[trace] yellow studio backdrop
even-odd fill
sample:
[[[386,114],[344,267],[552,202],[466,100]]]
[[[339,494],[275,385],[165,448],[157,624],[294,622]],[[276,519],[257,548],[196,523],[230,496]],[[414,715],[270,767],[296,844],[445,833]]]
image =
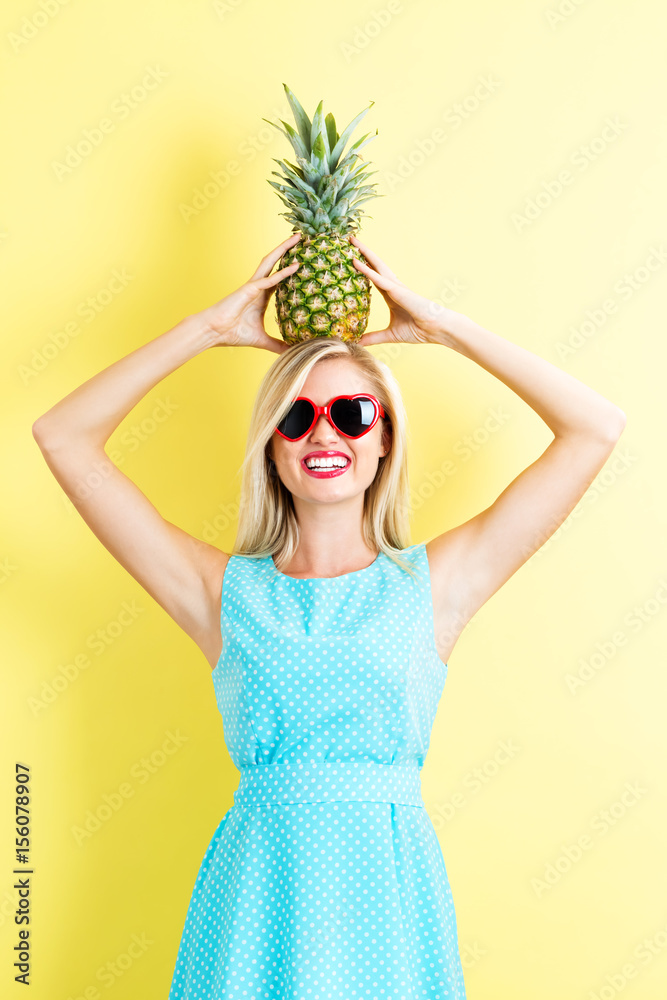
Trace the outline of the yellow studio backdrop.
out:
[[[614,453],[571,515],[466,627],[453,653],[423,775],[424,800],[441,843],[454,896],[468,1000],[659,1000],[667,994],[667,877],[664,860],[667,555],[664,543],[664,324],[667,265],[665,4],[616,0],[311,3],[60,0],[13,0],[2,7],[2,400],[2,830],[0,857],[0,993],[37,1000],[149,1000],[166,997],[193,882],[210,836],[231,802],[239,776],[228,757],[208,665],[200,650],[94,537],[51,474],[30,431],[36,417],[97,372],[238,287],[291,229],[267,180],[288,142],[261,119],[291,119],[282,84],[286,81],[311,115],[319,100],[344,123],[374,100],[363,130],[380,130],[363,157],[373,162],[381,194],[362,221],[361,236],[410,287],[557,364],[622,407],[629,423]],[[276,355],[230,347],[201,354],[156,386],[113,433],[106,450],[169,521],[228,552],[233,546],[246,433],[257,385]],[[482,511],[553,438],[541,419],[498,379],[442,346],[370,346],[398,377],[409,414],[413,542],[430,538]],[[16,784],[16,764],[29,768],[29,925],[17,925]],[[30,991],[13,980],[20,926],[30,926]],[[369,330],[385,326],[387,308],[375,289]],[[271,300],[267,328],[278,335]]]

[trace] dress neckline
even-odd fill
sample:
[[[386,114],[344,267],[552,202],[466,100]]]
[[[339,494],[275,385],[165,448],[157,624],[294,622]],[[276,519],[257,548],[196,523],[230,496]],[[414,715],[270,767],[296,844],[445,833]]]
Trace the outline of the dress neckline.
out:
[[[376,566],[382,554],[383,554],[381,549],[374,560],[367,566],[355,571],[352,571],[332,577],[319,577],[297,578],[284,573],[278,570],[273,559],[273,555],[269,554],[266,558],[275,575],[284,579],[292,581],[296,583],[321,582],[337,581],[341,580],[364,573]]]

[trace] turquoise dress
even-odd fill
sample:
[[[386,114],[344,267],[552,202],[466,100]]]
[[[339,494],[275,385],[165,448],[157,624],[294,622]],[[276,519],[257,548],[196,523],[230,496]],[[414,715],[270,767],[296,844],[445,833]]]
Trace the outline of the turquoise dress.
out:
[[[233,803],[216,828],[200,866],[185,919],[168,1000],[465,1000],[453,900],[441,848],[421,795],[420,774],[447,671],[436,650],[429,567],[424,542],[401,551],[419,575],[415,581],[382,552],[368,567],[333,578],[294,579],[277,570],[272,556],[231,556],[224,572],[221,621],[223,651],[211,675],[229,753],[241,776]]]

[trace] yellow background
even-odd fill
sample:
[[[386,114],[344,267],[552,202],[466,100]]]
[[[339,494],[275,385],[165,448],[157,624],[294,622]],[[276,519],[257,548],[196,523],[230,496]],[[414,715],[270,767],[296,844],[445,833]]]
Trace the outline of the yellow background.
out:
[[[311,115],[321,97],[342,126],[373,100],[361,131],[380,130],[364,151],[385,197],[367,204],[361,236],[407,284],[564,368],[621,406],[629,420],[615,453],[570,518],[468,625],[455,648],[423,775],[424,798],[441,843],[453,891],[469,1000],[604,1000],[616,996],[660,1000],[667,988],[665,658],[664,369],[667,137],[664,3],[615,0],[420,2],[128,2],[11,0],[2,10],[3,141],[0,257],[3,274],[2,461],[3,755],[0,891],[0,989],[7,998],[28,995],[13,980],[14,763],[28,763],[32,773],[32,991],[33,1000],[165,998],[197,869],[213,831],[231,802],[238,776],[227,755],[207,663],[196,646],[103,548],[63,495],[30,434],[35,418],[90,376],[239,286],[290,230],[268,177],[289,144],[261,119],[291,118],[281,83],[288,82]],[[169,520],[226,550],[232,547],[246,430],[256,386],[276,355],[240,348],[204,353],[170,376],[135,407],[109,441],[120,465]],[[552,434],[533,411],[492,375],[444,347],[369,347],[390,364],[400,382],[410,417],[414,542],[430,538],[482,510],[548,445]],[[82,843],[75,830],[126,782],[132,794]],[[184,206],[233,160],[241,167],[190,219]],[[65,171],[57,163],[106,117],[113,125],[78,163]],[[376,291],[369,330],[385,325],[386,308]],[[121,290],[107,292],[113,272],[124,276]]]

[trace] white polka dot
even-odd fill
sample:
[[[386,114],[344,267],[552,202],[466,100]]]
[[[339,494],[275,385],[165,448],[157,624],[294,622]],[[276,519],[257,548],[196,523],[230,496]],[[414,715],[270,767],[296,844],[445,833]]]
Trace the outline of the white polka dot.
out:
[[[272,557],[231,556],[224,573],[221,622],[223,649],[212,676],[227,748],[241,776],[233,804],[217,826],[200,866],[185,919],[168,1000],[466,1000],[454,906],[441,848],[422,799],[420,777],[447,671],[435,648],[429,569],[424,542],[401,550],[419,574],[415,581],[382,552],[369,567],[335,578],[295,579],[277,571]]]

